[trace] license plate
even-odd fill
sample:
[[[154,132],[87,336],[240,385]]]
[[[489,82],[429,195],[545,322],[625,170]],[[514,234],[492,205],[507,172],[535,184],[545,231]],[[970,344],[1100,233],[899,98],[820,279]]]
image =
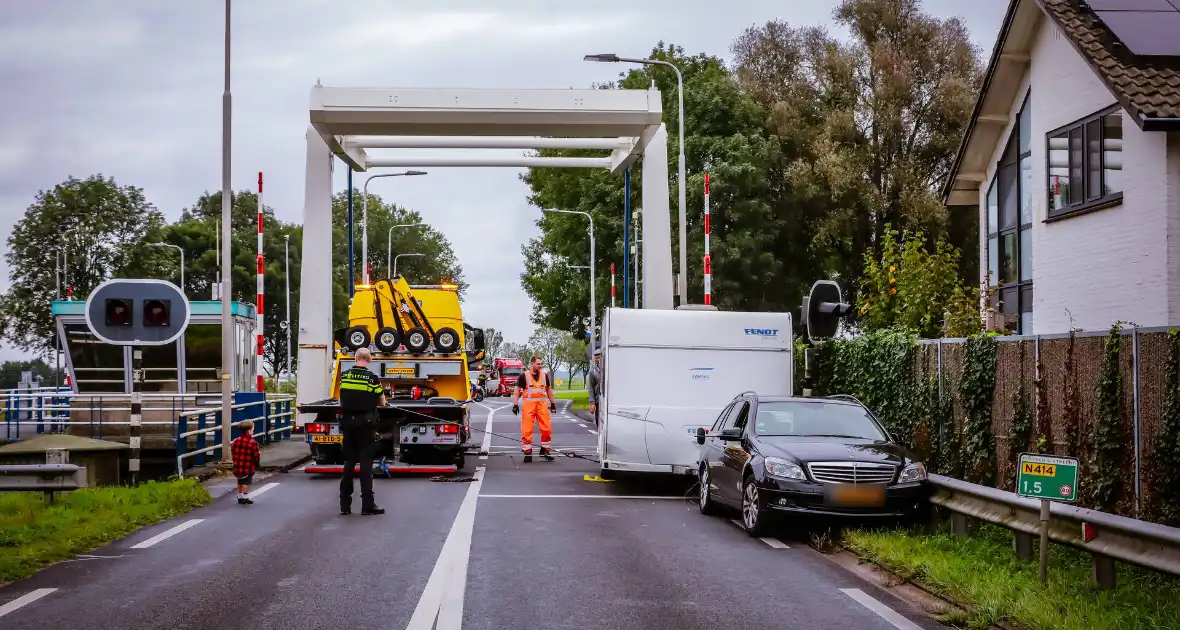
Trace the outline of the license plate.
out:
[[[392,367],[386,369],[386,375],[408,375],[413,376],[416,372],[415,368],[411,367]]]
[[[840,485],[833,488],[832,497],[833,503],[840,506],[857,507],[879,507],[885,505],[885,487],[881,485]]]
[[[342,435],[313,435],[310,440],[314,443],[342,443]]]

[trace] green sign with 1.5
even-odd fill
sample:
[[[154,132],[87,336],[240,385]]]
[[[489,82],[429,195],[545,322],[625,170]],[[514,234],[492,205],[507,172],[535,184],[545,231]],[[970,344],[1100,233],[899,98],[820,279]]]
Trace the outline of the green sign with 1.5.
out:
[[[1068,502],[1075,502],[1078,489],[1078,460],[1074,458],[1030,454],[1026,453],[1019,456],[1016,481],[1018,495],[1029,498]]]

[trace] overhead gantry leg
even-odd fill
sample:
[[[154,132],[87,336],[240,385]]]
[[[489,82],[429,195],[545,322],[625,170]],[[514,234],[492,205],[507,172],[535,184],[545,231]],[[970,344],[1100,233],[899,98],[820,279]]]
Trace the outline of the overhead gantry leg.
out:
[[[300,284],[298,345],[298,367],[299,371],[297,402],[310,402],[328,397],[330,392],[329,379],[331,371],[333,342],[332,337],[332,156],[327,145],[315,130],[309,126],[306,137],[307,146]],[[300,418],[300,425],[313,418]]]
[[[643,155],[642,186],[642,257],[642,308],[663,309],[674,309],[673,289],[670,208],[666,127],[662,123],[645,148]]]

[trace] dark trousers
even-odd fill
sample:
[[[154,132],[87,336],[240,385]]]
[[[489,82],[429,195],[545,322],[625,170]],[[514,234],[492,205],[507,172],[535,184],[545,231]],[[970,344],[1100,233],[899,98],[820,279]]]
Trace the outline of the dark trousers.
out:
[[[373,492],[373,465],[374,455],[379,443],[373,438],[373,434],[370,430],[361,432],[344,432],[342,448],[344,456],[344,465],[340,487],[340,501],[342,510],[351,507],[353,491],[354,467],[359,467],[359,476],[361,492],[361,505],[363,510],[375,507]]]

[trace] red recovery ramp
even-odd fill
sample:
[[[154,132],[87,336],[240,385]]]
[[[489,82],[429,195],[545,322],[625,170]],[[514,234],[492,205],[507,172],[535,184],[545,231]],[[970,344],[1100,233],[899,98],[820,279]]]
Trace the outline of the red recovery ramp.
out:
[[[444,474],[455,473],[459,469],[454,465],[419,465],[397,464],[386,464],[384,471],[395,474]],[[338,465],[309,465],[304,468],[304,472],[308,474],[342,474],[344,466]],[[374,466],[374,474],[383,474],[383,470],[378,466]],[[359,473],[359,466],[354,466],[354,473]]]

